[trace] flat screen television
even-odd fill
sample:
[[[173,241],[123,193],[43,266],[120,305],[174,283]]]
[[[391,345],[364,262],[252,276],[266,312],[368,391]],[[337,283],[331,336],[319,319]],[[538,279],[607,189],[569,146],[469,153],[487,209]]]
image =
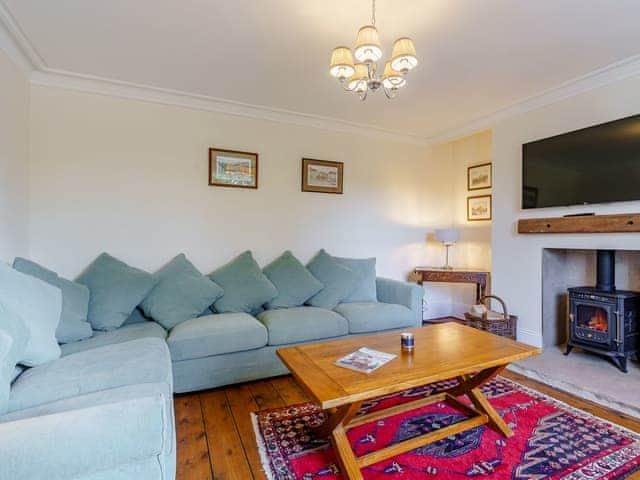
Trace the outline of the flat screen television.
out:
[[[523,144],[523,161],[522,204],[523,209],[640,200],[640,114],[629,117],[525,144]]]

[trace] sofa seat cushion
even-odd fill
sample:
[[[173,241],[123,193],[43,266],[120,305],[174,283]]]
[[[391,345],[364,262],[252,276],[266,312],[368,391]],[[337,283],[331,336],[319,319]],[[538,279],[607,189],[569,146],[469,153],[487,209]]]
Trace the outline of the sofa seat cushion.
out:
[[[362,333],[408,327],[415,327],[415,321],[414,313],[408,308],[402,305],[374,302],[357,302],[353,303],[341,303],[334,310],[347,319],[350,333]]]
[[[172,385],[172,374],[169,354],[165,341],[155,338],[145,338],[84,351],[69,355],[52,362],[31,368],[21,374],[12,386],[9,401],[9,412],[40,405],[59,400],[132,384],[163,382]]]
[[[261,323],[246,313],[226,313],[209,315],[185,321],[181,323],[172,329],[167,340],[173,362],[259,348],[267,345],[267,330]]]
[[[346,319],[335,312],[320,308],[307,306],[285,309],[269,310],[259,314],[257,318],[266,326],[269,334],[269,345],[282,345],[342,336],[348,334],[348,325]]]
[[[96,331],[92,337],[88,339],[63,345],[61,345],[62,355],[64,356],[83,351],[97,348],[144,338],[159,338],[164,340],[168,334],[163,327],[156,323],[148,320],[147,322],[130,324],[122,327],[116,330],[106,332]]]

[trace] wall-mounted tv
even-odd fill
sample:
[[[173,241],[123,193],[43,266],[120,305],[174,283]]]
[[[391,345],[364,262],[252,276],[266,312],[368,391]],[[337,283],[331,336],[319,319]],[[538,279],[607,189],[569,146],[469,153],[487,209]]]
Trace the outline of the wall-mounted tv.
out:
[[[523,144],[523,157],[522,208],[526,209],[614,202],[640,200],[640,114],[629,117],[525,144]]]

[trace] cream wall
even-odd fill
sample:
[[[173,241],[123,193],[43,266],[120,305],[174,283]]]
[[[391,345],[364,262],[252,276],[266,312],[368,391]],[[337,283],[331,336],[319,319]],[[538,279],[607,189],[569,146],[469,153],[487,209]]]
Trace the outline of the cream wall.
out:
[[[0,50],[0,261],[11,261],[15,255],[28,255],[28,150],[29,134],[28,130],[29,94],[29,85],[24,75],[2,50]]]
[[[628,116],[640,113],[640,75],[610,84],[509,119],[495,126],[493,133],[494,175],[494,203],[492,247],[493,292],[504,297],[513,312],[519,316],[519,338],[536,346],[542,344],[542,248],[575,248],[592,249],[603,248],[640,250],[640,234],[524,235],[516,234],[517,219],[538,216],[561,216],[565,214],[581,212],[609,213],[640,212],[640,202],[633,202],[565,208],[550,208],[527,212],[520,210],[521,178],[521,149],[523,143]]]
[[[491,269],[491,221],[468,222],[466,209],[468,196],[491,194],[491,189],[480,190],[469,192],[467,188],[467,170],[469,166],[492,162],[492,132],[488,130],[449,142],[438,144],[430,147],[427,154],[429,171],[425,178],[425,183],[430,189],[438,182],[443,181],[446,186],[446,191],[438,204],[445,214],[441,216],[441,223],[434,226],[438,228],[456,227],[460,233],[460,240],[455,246],[450,248],[450,264],[455,267],[485,269]],[[427,304],[425,317],[433,318],[451,315],[460,316],[469,309],[475,298],[475,287],[471,285],[440,284],[426,283],[425,287]],[[436,259],[431,265],[440,266],[445,263],[445,250],[442,244],[436,240],[432,232],[428,237],[428,249]],[[437,180],[432,177],[436,171],[444,173],[445,180]]]
[[[414,266],[430,260],[425,238],[428,229],[441,221],[437,202],[446,192],[446,186],[432,173],[422,147],[298,126],[45,87],[31,87],[31,211],[29,232],[32,258],[68,276],[75,276],[100,252],[107,251],[129,263],[152,271],[181,251],[206,273],[244,250],[251,249],[262,266],[288,248],[304,262],[321,247],[336,255],[378,257],[378,274],[403,279]],[[207,155],[209,146],[259,152],[259,190],[211,187],[207,185]],[[344,196],[300,192],[301,157],[307,157],[345,162]],[[427,171],[438,187],[425,189]]]

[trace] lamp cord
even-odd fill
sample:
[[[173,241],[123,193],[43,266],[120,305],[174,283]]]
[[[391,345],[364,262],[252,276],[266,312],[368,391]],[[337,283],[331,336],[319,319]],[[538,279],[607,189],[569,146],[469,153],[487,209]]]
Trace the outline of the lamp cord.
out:
[[[375,27],[376,21],[376,0],[372,0],[372,18],[371,16],[372,25],[374,25]]]

